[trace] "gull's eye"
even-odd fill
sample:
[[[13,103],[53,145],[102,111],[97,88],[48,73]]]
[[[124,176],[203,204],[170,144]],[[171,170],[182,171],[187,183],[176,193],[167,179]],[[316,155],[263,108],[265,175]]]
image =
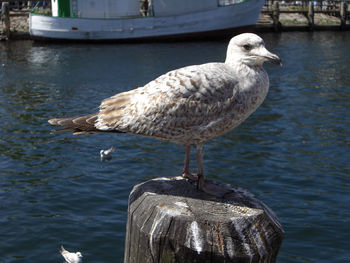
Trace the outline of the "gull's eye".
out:
[[[250,51],[252,48],[252,46],[248,44],[244,45],[243,46],[243,47],[246,51]]]

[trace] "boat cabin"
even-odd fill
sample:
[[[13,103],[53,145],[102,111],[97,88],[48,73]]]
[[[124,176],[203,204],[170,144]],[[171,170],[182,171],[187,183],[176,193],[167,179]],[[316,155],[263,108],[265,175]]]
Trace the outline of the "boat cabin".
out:
[[[215,9],[219,6],[224,6],[241,2],[245,2],[247,0],[202,0],[198,1],[178,0],[51,0],[52,12],[52,16],[57,17],[97,18],[107,19],[114,18],[144,16],[172,16],[204,11],[208,10]]]

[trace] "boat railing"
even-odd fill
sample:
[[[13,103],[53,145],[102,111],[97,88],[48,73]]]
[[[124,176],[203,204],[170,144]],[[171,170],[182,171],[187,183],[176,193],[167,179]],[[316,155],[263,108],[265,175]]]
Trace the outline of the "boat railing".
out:
[[[249,1],[250,0],[218,0],[218,6],[227,6],[241,3]]]
[[[37,9],[38,11],[38,7],[40,3],[41,2],[37,2],[36,4],[31,11],[31,13],[36,13]]]

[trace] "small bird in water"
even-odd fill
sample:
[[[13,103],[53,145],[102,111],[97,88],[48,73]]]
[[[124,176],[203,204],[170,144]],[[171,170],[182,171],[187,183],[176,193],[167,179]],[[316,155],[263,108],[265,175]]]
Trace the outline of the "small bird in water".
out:
[[[61,254],[67,263],[81,263],[82,261],[82,257],[83,257],[81,253],[80,252],[72,253],[66,250],[65,250],[63,246],[61,246],[60,254]]]
[[[159,77],[142,87],[115,95],[102,101],[99,108],[99,112],[90,115],[49,120],[50,124],[66,127],[71,130],[74,134],[108,132],[137,134],[172,142],[185,146],[185,163],[182,176],[192,180],[198,180],[198,189],[210,194],[217,195],[205,184],[202,160],[202,152],[203,144],[209,140],[223,135],[238,126],[260,106],[266,97],[269,87],[269,78],[263,67],[263,62],[269,62],[281,65],[281,59],[266,49],[263,39],[253,33],[245,33],[232,38],[228,45],[225,63],[216,62],[190,66],[171,71]],[[189,168],[190,154],[192,146],[196,146],[196,154],[198,174],[191,174]]]
[[[112,154],[115,150],[115,148],[113,145],[112,147],[106,150],[100,150],[100,155],[101,161],[108,161],[112,159]]]

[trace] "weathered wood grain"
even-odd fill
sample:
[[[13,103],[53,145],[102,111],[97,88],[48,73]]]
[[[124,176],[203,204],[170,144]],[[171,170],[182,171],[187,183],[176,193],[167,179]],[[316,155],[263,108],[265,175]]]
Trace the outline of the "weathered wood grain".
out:
[[[158,178],[135,186],[130,194],[129,199],[125,254],[124,263],[139,262],[233,262],[275,262],[283,237],[283,229],[275,214],[262,202],[254,197],[249,191],[239,187],[207,181],[211,188],[222,194],[222,198],[211,196],[196,190],[196,184],[179,177],[174,178]]]

